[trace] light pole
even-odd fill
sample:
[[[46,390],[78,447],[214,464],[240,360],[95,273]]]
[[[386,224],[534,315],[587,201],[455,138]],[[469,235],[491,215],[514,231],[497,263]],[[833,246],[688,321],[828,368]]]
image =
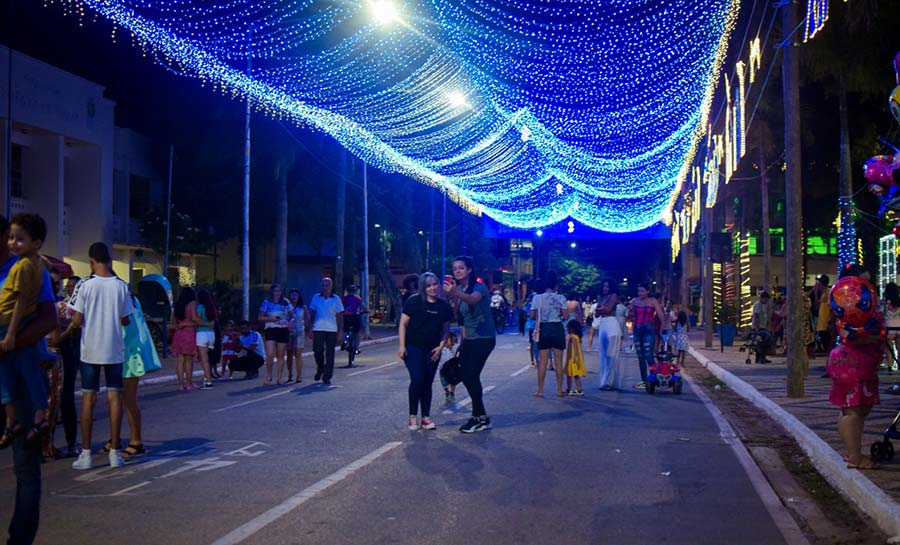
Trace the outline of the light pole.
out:
[[[364,255],[363,272],[361,281],[363,302],[364,301],[367,309],[371,308],[369,297],[369,255],[368,232],[368,210],[367,171],[367,165],[364,161],[363,166],[363,227],[364,231],[363,235],[363,251]],[[365,313],[362,318],[363,338],[370,339],[370,313]]]

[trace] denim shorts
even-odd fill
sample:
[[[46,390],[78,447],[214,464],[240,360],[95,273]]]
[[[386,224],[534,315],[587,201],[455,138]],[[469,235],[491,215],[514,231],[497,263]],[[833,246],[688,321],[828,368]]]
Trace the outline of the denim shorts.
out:
[[[81,392],[95,393],[99,391],[100,377],[101,369],[105,374],[106,389],[112,391],[121,391],[124,389],[123,376],[123,364],[94,364],[82,362],[80,367],[82,388]]]

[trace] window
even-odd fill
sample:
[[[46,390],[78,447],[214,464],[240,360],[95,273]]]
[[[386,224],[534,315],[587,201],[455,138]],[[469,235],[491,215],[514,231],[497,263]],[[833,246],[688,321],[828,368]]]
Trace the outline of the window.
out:
[[[127,212],[126,208],[128,204],[128,178],[125,172],[118,170],[114,170],[113,183],[113,214],[120,217],[124,216]]]
[[[11,170],[10,193],[13,198],[24,198],[23,169],[23,146],[13,143],[11,157]]]
[[[135,175],[131,175],[129,179],[129,216],[133,219],[143,219],[147,214],[149,210],[150,196],[150,184],[148,178]]]

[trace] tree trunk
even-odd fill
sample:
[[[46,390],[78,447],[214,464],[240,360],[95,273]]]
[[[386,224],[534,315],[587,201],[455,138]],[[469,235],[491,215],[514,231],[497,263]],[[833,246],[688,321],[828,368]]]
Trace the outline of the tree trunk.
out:
[[[284,165],[281,165],[277,171],[279,192],[277,215],[276,256],[276,269],[275,282],[281,284],[286,290],[287,276],[287,249],[288,227],[287,169]]]
[[[395,324],[399,319],[399,315],[402,310],[402,304],[399,292],[394,284],[393,276],[387,263],[383,261],[376,268],[377,278],[383,291],[390,300],[394,311],[394,318]],[[390,315],[389,311],[385,318],[385,322]]]
[[[339,296],[343,296],[345,287],[343,275],[344,271],[345,229],[346,187],[345,177],[348,169],[347,151],[341,148],[340,157],[339,175],[337,181],[337,209],[336,242],[336,252],[334,276],[334,290]]]
[[[702,252],[702,319],[704,326],[704,346],[710,349],[713,345],[713,296],[712,291],[713,287],[712,270],[711,244],[712,226],[712,209],[706,207],[704,202],[703,207],[703,228],[704,238]]]
[[[762,225],[763,260],[764,270],[764,284],[763,286],[766,291],[773,289],[771,278],[771,246],[769,201],[768,178],[766,168],[765,156],[762,138],[762,132],[760,132],[759,147],[760,180]]]
[[[853,191],[852,182],[849,125],[847,105],[846,81],[842,72],[839,76],[839,96],[840,148],[840,178],[839,195],[840,217],[840,231],[838,237],[839,273],[847,264],[856,262],[856,235],[851,206]]]
[[[794,1],[784,6],[782,15],[783,49],[784,53],[782,69],[786,173],[785,171],[785,279],[788,313],[786,326],[787,360],[788,375],[786,393],[788,397],[795,398],[803,397],[805,377],[802,353],[806,348],[803,342],[802,321],[802,295],[803,282],[801,269],[802,265],[802,169],[798,50],[794,33],[799,21],[799,5]]]

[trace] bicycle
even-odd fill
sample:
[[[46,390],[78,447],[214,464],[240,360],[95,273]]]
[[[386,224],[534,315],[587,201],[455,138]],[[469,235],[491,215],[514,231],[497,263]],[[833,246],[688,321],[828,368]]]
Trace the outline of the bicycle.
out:
[[[344,316],[344,326],[346,330],[345,336],[342,343],[342,350],[346,350],[348,355],[348,362],[346,367],[350,368],[354,366],[355,357],[360,353],[359,348],[360,339],[359,338],[359,332],[361,328],[361,315],[367,313],[367,310],[363,310],[358,314]]]

